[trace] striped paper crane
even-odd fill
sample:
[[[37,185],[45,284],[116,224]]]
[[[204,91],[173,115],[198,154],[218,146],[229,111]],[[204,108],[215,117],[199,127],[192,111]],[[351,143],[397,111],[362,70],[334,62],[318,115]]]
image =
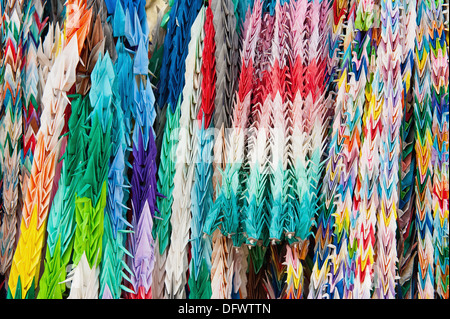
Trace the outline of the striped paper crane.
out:
[[[196,162],[198,151],[197,147],[198,143],[195,131],[196,120],[202,100],[202,56],[205,34],[204,30],[205,16],[205,7],[202,6],[191,28],[191,33],[185,65],[185,83],[182,93],[183,97],[180,107],[181,113],[179,125],[180,125],[175,168],[172,213],[170,221],[172,228],[178,230],[171,233],[171,244],[168,251],[165,282],[168,298],[178,299],[186,297],[185,285],[187,284],[187,273],[189,269],[189,262],[188,258],[192,207],[191,195],[194,183],[195,167],[192,163]]]
[[[307,94],[306,77],[308,58],[307,50],[309,10],[311,4],[305,0],[295,1],[291,1],[290,6],[292,41],[292,60],[290,64],[291,98],[292,102],[291,113],[287,116],[292,121],[288,127],[290,138],[289,150],[290,172],[291,179],[289,185],[291,192],[286,205],[292,205],[294,209],[286,212],[284,223],[284,229],[287,242],[292,245],[286,244],[286,252],[282,263],[286,268],[286,299],[297,299],[303,296],[304,273],[300,257],[299,250],[308,237],[312,219],[311,213],[313,209],[308,205],[309,184],[307,172],[307,154],[309,146],[308,136],[304,129],[304,123],[305,99]]]
[[[359,216],[357,223],[358,227],[356,236],[358,244],[356,255],[356,262],[355,279],[353,297],[360,299],[370,299],[373,288],[374,280],[373,276],[374,272],[375,246],[376,208],[378,204],[378,190],[376,186],[376,179],[379,174],[379,158],[378,147],[380,130],[379,113],[374,97],[373,82],[375,67],[375,55],[377,44],[377,34],[374,27],[374,1],[359,3],[355,24],[356,29],[367,29],[364,42],[364,50],[361,57],[362,65],[364,59],[367,66],[365,90],[364,94],[365,98],[363,112],[361,137],[362,143],[359,158],[359,164],[358,178],[353,199],[354,204],[354,209],[358,209]],[[361,73],[359,81],[363,81],[362,75]],[[358,97],[359,104],[363,97]]]
[[[23,65],[23,43],[22,38],[23,26],[22,21],[24,1],[6,1],[4,9],[4,29],[5,33],[2,72],[3,81],[0,114],[0,146],[2,173],[2,210],[0,233],[0,257],[1,263],[0,274],[8,277],[19,234],[18,222],[21,218],[21,181],[22,143],[23,128],[22,109],[23,88],[24,84],[22,79],[21,72]]]
[[[431,164],[433,143],[432,130],[432,119],[433,115],[431,97],[431,65],[429,37],[429,28],[431,24],[429,13],[429,3],[425,1],[418,1],[417,6],[415,53],[414,110],[415,130],[416,138],[415,142],[416,162],[417,168],[415,173],[416,213],[416,223],[418,247],[418,298],[422,299],[429,298],[434,298],[434,257],[433,238],[432,193],[432,168]]]
[[[339,93],[338,89],[344,90],[345,86],[334,85],[333,82],[343,81],[345,73],[338,70],[341,67],[344,53],[342,35],[348,10],[348,3],[343,1],[333,1],[330,13],[332,16],[332,29],[328,32],[328,40],[327,76],[329,85],[327,90],[330,106],[329,116],[332,116],[333,120],[331,124],[331,135],[327,145],[325,168],[322,187],[322,196],[320,200],[320,209],[316,221],[317,229],[315,237],[316,241],[314,250],[313,267],[311,275],[308,298],[322,298],[327,296],[330,290],[327,283],[327,275],[330,271],[329,257],[333,255],[332,247],[333,235],[332,235],[336,209],[335,203],[336,199],[336,193],[339,188],[338,184],[340,179],[342,165],[341,146],[341,125],[343,120],[342,109],[343,105],[338,98]]]
[[[337,140],[339,144],[339,174],[335,193],[334,191],[335,201],[335,211],[333,215],[335,222],[335,228],[333,232],[332,251],[330,255],[330,276],[328,289],[329,289],[330,298],[337,299],[345,298],[349,284],[345,282],[345,276],[349,268],[348,259],[348,247],[352,245],[349,241],[349,234],[351,207],[349,195],[350,195],[351,173],[350,161],[349,136],[349,128],[352,118],[353,97],[349,93],[349,72],[351,72],[352,44],[354,36],[354,25],[356,6],[355,2],[353,1],[348,4],[348,9],[345,22],[343,39],[342,56],[340,63],[340,71],[338,83],[338,91],[336,97],[336,103],[340,113],[339,117],[341,121]]]
[[[192,216],[190,228],[191,248],[191,258],[189,266],[189,278],[188,282],[190,299],[210,299],[212,292],[210,271],[211,271],[212,242],[210,237],[204,236],[203,227],[206,217],[213,203],[213,186],[212,182],[213,170],[213,156],[214,136],[213,115],[215,108],[216,80],[215,41],[215,31],[213,23],[213,13],[211,4],[206,8],[204,22],[204,36],[201,69],[201,103],[196,117],[197,123],[194,122],[194,130],[193,134],[196,134],[197,152],[196,157],[193,162],[195,165],[194,182],[191,192],[191,212]]]
[[[342,211],[344,218],[343,223],[347,233],[347,244],[345,260],[344,285],[343,298],[352,300],[354,287],[356,264],[358,210],[353,207],[353,199],[359,164],[361,124],[363,109],[365,100],[364,96],[365,88],[365,79],[361,77],[361,66],[358,61],[361,39],[361,34],[352,30],[352,33],[345,39],[344,46],[346,49],[344,57],[344,63],[351,63],[348,75],[348,90],[344,108],[344,124],[342,137],[343,167],[343,175],[340,183],[341,187],[341,196],[338,201],[338,212]],[[355,22],[356,10],[356,2],[350,10],[350,15],[347,28],[352,28]],[[347,44],[347,41],[353,41],[354,45]],[[348,53],[352,57],[347,57]]]
[[[402,65],[403,99],[403,117],[401,127],[401,134],[402,148],[400,173],[400,198],[398,210],[398,228],[400,233],[397,250],[399,255],[399,283],[401,288],[398,290],[399,297],[411,299],[414,297],[415,285],[416,278],[413,274],[414,265],[417,254],[416,233],[414,219],[415,199],[414,186],[415,160],[414,145],[415,137],[414,128],[415,124],[414,119],[414,102],[413,98],[414,78],[414,61],[415,39],[416,15],[416,5],[415,1],[406,0],[402,2],[404,9],[400,13],[402,32]]]
[[[368,58],[370,47],[370,34],[366,31],[373,21],[373,3],[361,1],[359,1],[354,13],[354,25],[355,29],[353,37],[354,45],[351,49],[351,66],[349,74],[349,81],[348,85],[349,89],[347,102],[348,106],[344,115],[346,119],[344,123],[343,144],[344,155],[343,157],[344,165],[348,166],[347,170],[347,179],[344,183],[344,209],[348,211],[349,217],[347,270],[344,277],[344,296],[346,299],[359,298],[358,293],[357,263],[359,248],[359,229],[361,226],[361,220],[359,206],[361,201],[360,190],[361,186],[359,178],[359,170],[361,166],[360,160],[362,132],[362,124],[363,114],[366,102],[366,88],[368,72]]]
[[[47,218],[49,210],[49,201],[60,144],[60,136],[65,124],[64,115],[68,102],[66,93],[75,82],[75,69],[78,62],[78,36],[74,35],[57,56],[49,75],[42,97],[42,106],[41,125],[38,132],[31,174],[24,200],[24,204],[22,212],[21,233],[12,264],[8,285],[8,298],[34,298],[35,290],[37,286],[41,260],[41,253],[44,241]],[[58,47],[63,46],[60,38]],[[55,96],[54,90],[57,92]]]
[[[334,1],[329,1],[329,5],[331,6],[330,19],[331,30],[329,30],[328,40],[329,54],[327,65],[327,75],[329,78],[329,86],[328,91],[337,93],[337,81],[340,77],[339,76],[340,62],[343,54],[342,51],[342,36],[344,32],[344,27],[348,9],[348,1],[338,0]],[[331,115],[333,116],[336,114],[333,109]],[[334,104],[334,98],[332,100]]]
[[[272,280],[266,284],[270,298],[284,298],[286,280],[288,287],[292,284],[292,269],[296,269],[295,264],[297,262],[288,257],[291,247],[287,246],[286,260],[283,262],[284,247],[280,244],[282,252],[275,245],[284,239],[285,223],[286,217],[292,215],[294,208],[290,200],[292,181],[289,168],[292,158],[292,150],[289,137],[292,131],[292,124],[291,117],[293,106],[291,92],[291,82],[289,69],[291,61],[293,37],[290,33],[291,28],[294,21],[291,12],[291,7],[288,2],[281,3],[277,1],[275,9],[274,43],[272,47],[272,73],[269,81],[272,81],[272,92],[269,92],[273,101],[271,119],[272,125],[270,129],[270,148],[271,156],[270,163],[271,173],[270,177],[269,216],[268,224],[270,237],[272,244],[270,248],[270,262],[266,274],[270,271]]]
[[[400,42],[399,21],[399,1],[381,1],[381,39],[377,54],[377,73],[376,78],[378,82],[376,99],[381,109],[381,120],[382,126],[380,152],[380,203],[377,214],[377,262],[375,266],[375,275],[377,279],[374,292],[376,297],[381,299],[390,298],[395,298],[395,282],[398,274],[397,267],[397,245],[396,241],[397,219],[397,211],[399,196],[397,188],[399,181],[398,171],[399,167],[399,156],[401,152],[400,135],[400,125],[403,113],[402,106],[402,83],[400,66],[402,59],[402,46]]]
[[[449,192],[448,167],[449,156],[448,145],[448,107],[449,103],[448,92],[448,79],[449,75],[448,58],[448,51],[444,31],[443,0],[431,3],[432,22],[430,27],[429,34],[430,53],[432,89],[431,90],[431,100],[433,116],[432,125],[433,147],[432,151],[431,164],[433,168],[432,191],[433,231],[435,291],[438,297],[448,299],[449,295],[449,267],[448,238],[449,228],[448,223],[449,211],[448,196]]]

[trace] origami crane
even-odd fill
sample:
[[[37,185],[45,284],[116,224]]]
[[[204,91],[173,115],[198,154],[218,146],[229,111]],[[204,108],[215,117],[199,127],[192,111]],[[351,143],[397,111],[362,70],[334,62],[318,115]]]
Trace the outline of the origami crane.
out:
[[[20,138],[23,133],[22,104],[22,91],[23,81],[21,73],[24,48],[20,36],[22,32],[23,25],[21,21],[23,17],[23,2],[16,2],[8,1],[5,5],[5,16],[3,28],[5,34],[2,67],[2,83],[0,119],[0,143],[2,174],[2,200],[3,204],[2,221],[0,228],[0,248],[0,258],[1,262],[0,273],[5,276],[9,273],[14,253],[16,249],[18,236],[17,221],[21,219],[21,211],[19,193],[22,187],[21,166],[23,147]]]
[[[213,185],[212,181],[213,171],[213,148],[214,144],[213,113],[215,109],[215,95],[216,75],[215,52],[215,32],[213,22],[213,13],[210,5],[205,9],[204,32],[201,71],[202,78],[201,83],[201,104],[196,117],[197,123],[194,122],[194,132],[197,136],[197,154],[195,162],[195,167],[194,182],[191,192],[191,213],[192,217],[190,226],[191,230],[191,258],[189,266],[189,277],[188,284],[190,291],[189,298],[194,299],[210,299],[212,290],[210,274],[211,266],[212,242],[210,237],[204,236],[203,227],[208,213],[213,203]]]
[[[172,212],[170,221],[172,228],[178,230],[171,233],[170,245],[166,264],[166,271],[165,286],[167,290],[168,297],[177,299],[186,297],[184,287],[187,282],[186,273],[189,267],[188,254],[188,246],[191,221],[191,196],[195,172],[195,165],[188,165],[196,160],[198,152],[195,129],[197,116],[200,106],[202,93],[201,88],[202,78],[201,74],[203,45],[205,35],[204,31],[205,9],[203,5],[192,26],[185,68],[185,84],[182,94],[180,126],[175,167]]]
[[[34,291],[38,284],[38,278],[41,255],[41,251],[44,244],[44,236],[49,209],[49,201],[60,144],[60,135],[65,124],[64,119],[65,108],[68,104],[66,93],[75,82],[75,70],[78,60],[77,35],[73,37],[57,57],[48,78],[42,97],[42,107],[41,124],[38,133],[32,169],[27,191],[25,195],[22,213],[21,234],[13,260],[8,285],[8,296],[12,298],[34,298]],[[57,90],[57,94],[53,95],[53,89]]]

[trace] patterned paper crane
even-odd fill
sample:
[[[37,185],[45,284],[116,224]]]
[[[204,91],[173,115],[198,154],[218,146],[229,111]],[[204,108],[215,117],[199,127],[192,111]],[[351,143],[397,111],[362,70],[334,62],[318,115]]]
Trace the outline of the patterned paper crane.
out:
[[[414,108],[413,91],[415,78],[414,73],[415,31],[416,23],[416,1],[403,1],[404,10],[400,10],[402,45],[402,59],[403,105],[403,117],[401,127],[401,140],[402,146],[400,174],[400,197],[398,211],[398,228],[401,235],[398,240],[399,270],[399,284],[401,288],[398,292],[401,297],[410,299],[414,297],[415,283],[417,278],[413,274],[414,265],[417,255],[417,245],[414,219],[415,203],[414,181],[415,166],[416,165],[414,148],[415,134]]]
[[[415,143],[416,161],[417,168],[415,178],[416,227],[417,231],[418,251],[418,271],[417,276],[418,284],[418,298],[433,298],[435,290],[434,285],[434,251],[432,239],[433,233],[432,198],[432,168],[431,164],[433,143],[432,132],[432,119],[433,115],[431,98],[431,67],[429,29],[431,24],[429,12],[429,3],[425,1],[418,1],[417,6],[415,64],[414,101],[414,114],[416,137]]]
[[[306,75],[308,60],[307,52],[308,26],[308,19],[310,8],[308,1],[303,0],[290,3],[292,42],[292,54],[290,66],[290,72],[292,109],[290,117],[291,124],[290,133],[290,174],[291,178],[289,186],[292,190],[287,205],[291,205],[295,208],[285,215],[284,228],[286,240],[294,245],[286,245],[286,251],[283,264],[286,268],[287,277],[286,298],[301,298],[303,291],[303,266],[300,260],[299,246],[296,242],[306,242],[312,220],[311,215],[312,210],[308,206],[308,186],[307,163],[308,141],[307,134],[304,130],[304,121],[305,101],[307,93],[306,80]]]
[[[21,72],[23,65],[23,52],[24,48],[22,39],[23,27],[22,21],[24,1],[5,1],[4,6],[4,18],[2,27],[5,35],[4,42],[2,70],[2,88],[0,112],[0,156],[2,176],[2,206],[0,232],[0,274],[8,277],[19,234],[18,222],[21,218],[21,188],[22,182],[21,166],[23,147],[22,143],[23,127],[22,111],[23,89],[24,85]]]
[[[377,34],[374,28],[374,8],[375,1],[360,2],[358,8],[355,23],[355,27],[362,30],[367,29],[364,42],[364,50],[361,57],[361,64],[364,58],[367,64],[365,91],[364,93],[365,97],[362,119],[362,128],[361,137],[362,143],[359,156],[359,161],[358,178],[354,194],[353,201],[354,209],[358,209],[357,233],[356,236],[358,244],[356,255],[356,261],[355,280],[353,294],[353,298],[366,299],[371,297],[374,282],[373,273],[375,249],[376,206],[378,203],[378,189],[374,187],[378,171],[378,164],[379,158],[377,145],[379,136],[379,113],[372,97],[374,93],[372,86],[373,77],[375,69],[375,55],[377,43]]]
[[[48,18],[43,16],[43,4],[41,0],[34,1],[30,1],[24,9],[23,34],[23,57],[24,69],[22,72],[24,111],[23,148],[22,183],[21,188],[23,194],[27,188],[27,182],[31,173],[32,158],[36,143],[36,136],[39,126],[39,119],[41,111],[39,87],[43,85],[40,81],[39,74],[38,49],[40,45],[42,31],[46,24]]]
[[[344,174],[343,190],[344,198],[344,209],[349,216],[348,235],[347,262],[346,260],[347,267],[344,277],[344,298],[348,299],[355,298],[354,294],[356,277],[358,250],[358,238],[360,223],[360,214],[359,207],[360,199],[358,179],[360,163],[359,158],[361,147],[362,123],[364,107],[366,101],[365,97],[368,69],[368,44],[370,44],[370,34],[366,33],[366,27],[364,24],[366,21],[370,23],[371,16],[363,16],[366,4],[361,1],[357,5],[354,14],[355,31],[353,36],[354,46],[351,46],[351,66],[349,74],[348,93],[346,112],[344,115],[345,120],[344,124],[343,145],[343,157],[347,179]]]
[[[429,32],[429,38],[430,50],[429,55],[432,68],[431,71],[432,87],[431,91],[432,121],[432,126],[433,146],[431,160],[431,165],[433,169],[432,190],[433,232],[435,293],[438,297],[448,299],[449,293],[449,280],[448,235],[449,231],[448,220],[449,214],[448,193],[449,195],[448,176],[449,149],[448,140],[448,108],[449,104],[448,89],[449,68],[448,63],[448,50],[444,32],[443,1],[431,2],[431,10],[433,18]]]
[[[344,25],[348,15],[348,2],[342,1],[333,1],[330,14],[332,15],[332,27],[328,34],[328,43],[327,74],[329,86],[326,91],[331,102],[329,113],[332,117],[330,128],[331,132],[326,150],[327,156],[324,165],[324,173],[320,210],[316,219],[317,229],[315,237],[315,243],[313,265],[311,276],[308,298],[322,298],[328,295],[331,290],[328,286],[327,274],[330,273],[330,259],[334,252],[332,251],[333,231],[336,209],[335,203],[340,181],[342,165],[341,144],[341,139],[342,133],[341,126],[343,119],[342,111],[343,105],[342,100],[338,99],[339,93],[339,89],[344,90],[346,85],[339,85],[339,82],[343,81],[347,75],[344,71],[343,65],[344,47],[342,35],[346,29]],[[338,85],[332,85],[335,80]],[[342,92],[340,97],[344,98]],[[336,282],[336,276],[333,280]]]
[[[338,83],[338,91],[336,97],[336,108],[338,108],[340,113],[336,118],[340,118],[339,132],[337,138],[339,146],[339,174],[335,192],[333,192],[335,208],[333,215],[335,222],[335,228],[333,233],[332,250],[329,256],[330,260],[330,267],[328,285],[330,297],[338,299],[347,297],[349,283],[346,282],[345,277],[350,267],[348,258],[349,252],[348,248],[353,246],[349,236],[351,217],[351,207],[349,195],[352,191],[351,153],[349,137],[353,118],[352,110],[353,99],[349,84],[349,73],[351,72],[352,44],[354,37],[354,24],[356,7],[354,0],[348,4],[342,46],[342,58],[340,62],[340,73]]]
[[[376,101],[381,109],[381,120],[382,126],[380,152],[380,203],[377,214],[377,262],[375,266],[375,275],[377,279],[374,292],[376,297],[381,299],[388,298],[395,298],[395,282],[398,274],[397,267],[398,260],[397,255],[396,232],[397,226],[397,211],[399,196],[397,188],[399,179],[398,172],[399,156],[401,152],[400,135],[400,125],[403,113],[402,106],[402,86],[400,65],[402,60],[402,47],[400,42],[399,21],[399,1],[381,1],[381,39],[377,53],[377,71],[375,78],[378,83]]]

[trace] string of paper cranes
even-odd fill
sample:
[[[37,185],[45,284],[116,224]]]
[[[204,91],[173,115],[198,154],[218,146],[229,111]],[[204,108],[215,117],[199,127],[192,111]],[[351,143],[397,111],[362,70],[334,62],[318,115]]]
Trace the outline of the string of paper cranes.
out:
[[[1,0],[0,106],[0,297],[15,299],[248,299],[449,299],[449,0],[10,0]]]

